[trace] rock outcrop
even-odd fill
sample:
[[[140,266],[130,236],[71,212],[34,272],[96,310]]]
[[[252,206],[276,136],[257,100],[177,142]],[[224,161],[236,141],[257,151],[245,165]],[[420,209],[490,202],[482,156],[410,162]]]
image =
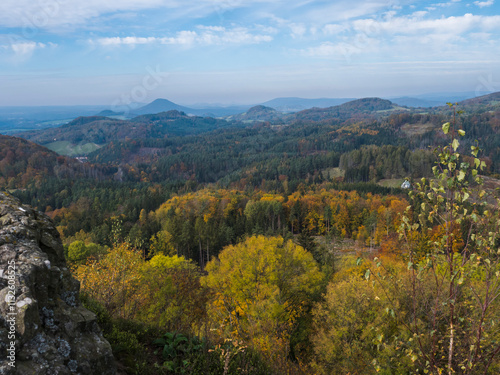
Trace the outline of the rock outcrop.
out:
[[[23,374],[44,375],[89,374],[110,375],[116,373],[116,368],[110,345],[103,337],[94,314],[83,307],[79,301],[79,282],[73,278],[66,264],[63,247],[59,235],[52,222],[48,217],[24,205],[10,195],[0,192],[0,374]]]

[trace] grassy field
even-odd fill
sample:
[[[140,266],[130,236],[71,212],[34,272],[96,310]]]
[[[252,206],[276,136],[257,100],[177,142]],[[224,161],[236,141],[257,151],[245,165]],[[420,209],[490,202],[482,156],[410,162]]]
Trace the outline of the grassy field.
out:
[[[56,153],[61,155],[72,156],[79,156],[88,154],[102,147],[94,143],[89,143],[81,145],[75,145],[67,141],[58,141],[43,145]]]
[[[36,129],[43,128],[48,128],[60,126],[60,125],[65,124],[73,120],[73,118],[69,118],[69,119],[58,120],[44,121],[37,125]]]
[[[421,135],[433,129],[434,127],[431,123],[427,123],[425,124],[406,124],[401,127],[404,133],[405,133],[409,136],[417,135]]]
[[[396,178],[394,179],[383,179],[376,183],[378,184],[378,185],[391,188],[400,188],[402,183],[406,180],[402,178]]]

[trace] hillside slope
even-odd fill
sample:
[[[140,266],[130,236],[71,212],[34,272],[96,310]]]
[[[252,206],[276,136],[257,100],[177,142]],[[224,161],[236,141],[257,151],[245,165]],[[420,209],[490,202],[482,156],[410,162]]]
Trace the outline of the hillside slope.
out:
[[[97,166],[87,163],[81,163],[74,159],[59,155],[47,148],[21,138],[3,135],[0,135],[0,187],[14,189],[24,188],[29,185],[34,183],[36,184],[47,178],[54,177],[61,179],[68,178],[81,178],[102,179],[106,178],[105,176],[113,173],[112,169]]]
[[[53,142],[69,142],[73,147],[80,146],[89,146],[81,147],[82,151],[86,149],[90,152],[112,141],[121,141],[129,139],[162,138],[166,136],[182,136],[201,133],[231,126],[236,124],[224,120],[207,117],[189,116],[176,110],[150,115],[142,115],[130,120],[119,120],[101,116],[81,117],[59,127],[35,131],[17,133],[18,136],[48,147],[57,147],[61,145]]]

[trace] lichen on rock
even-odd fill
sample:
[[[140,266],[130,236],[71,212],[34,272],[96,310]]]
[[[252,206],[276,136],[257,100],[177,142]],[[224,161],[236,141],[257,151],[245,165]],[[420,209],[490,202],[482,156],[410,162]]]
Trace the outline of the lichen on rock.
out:
[[[97,323],[95,314],[84,308],[78,300],[79,282],[72,277],[65,260],[63,246],[58,233],[50,218],[22,204],[16,199],[6,193],[0,192],[0,374],[35,374],[39,375],[60,374],[96,374],[111,375],[117,372],[110,344],[105,340]]]

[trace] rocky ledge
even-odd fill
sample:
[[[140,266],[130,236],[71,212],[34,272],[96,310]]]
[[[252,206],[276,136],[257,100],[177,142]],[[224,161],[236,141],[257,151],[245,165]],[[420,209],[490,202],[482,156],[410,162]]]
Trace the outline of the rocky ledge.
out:
[[[24,205],[8,194],[0,192],[0,374],[66,375],[73,374],[116,374],[116,368],[110,345],[103,337],[94,314],[83,307],[79,301],[79,282],[73,278],[66,264],[62,242],[52,222],[47,216]]]

